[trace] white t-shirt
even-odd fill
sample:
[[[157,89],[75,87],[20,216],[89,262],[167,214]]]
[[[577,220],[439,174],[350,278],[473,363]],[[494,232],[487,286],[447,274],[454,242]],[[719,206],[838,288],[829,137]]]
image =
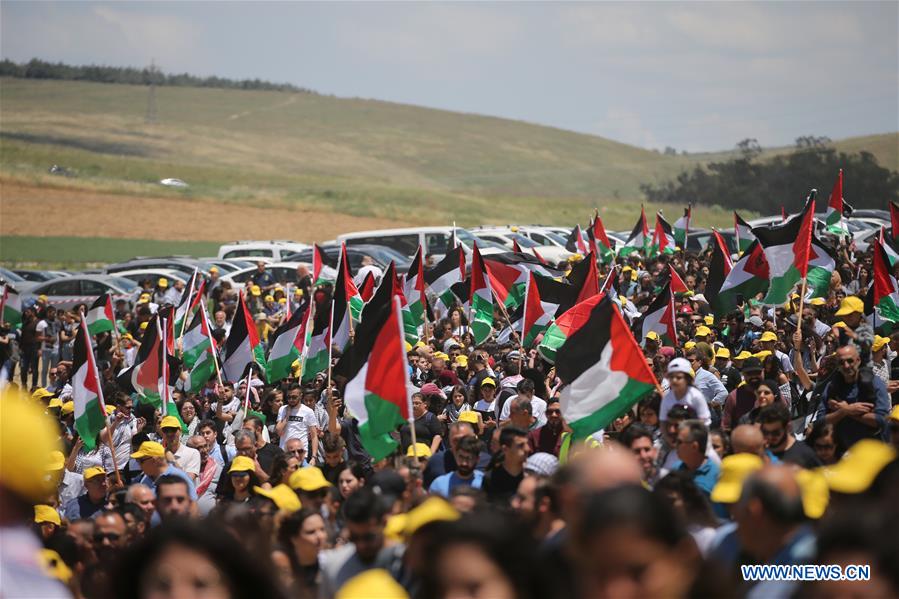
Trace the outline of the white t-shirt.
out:
[[[706,400],[703,394],[696,387],[690,386],[687,391],[684,397],[677,399],[673,391],[669,389],[665,394],[661,402],[659,417],[659,421],[666,421],[669,410],[676,405],[685,404],[694,410],[696,414],[696,418],[701,420],[708,426],[711,422],[711,417],[709,408]]]
[[[531,398],[532,414],[536,419],[535,427],[539,427],[545,425],[547,421],[546,416],[547,402],[536,396]],[[499,419],[501,422],[509,419],[510,415],[511,402],[517,398],[513,396],[506,400],[503,405]]]
[[[294,408],[288,405],[284,405],[279,409],[277,421],[280,422],[286,418],[288,422],[280,439],[280,446],[283,451],[288,440],[296,438],[301,440],[303,446],[308,454],[309,448],[309,433],[310,429],[318,426],[318,421],[313,410],[303,404],[299,404]]]
[[[180,469],[193,476],[198,476],[200,471],[201,457],[199,451],[189,447],[181,443],[178,450],[174,454],[178,462]]]

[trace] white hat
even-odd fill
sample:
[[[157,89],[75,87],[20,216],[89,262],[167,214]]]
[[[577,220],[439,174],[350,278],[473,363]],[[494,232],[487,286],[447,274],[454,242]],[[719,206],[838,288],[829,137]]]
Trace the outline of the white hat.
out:
[[[669,362],[667,369],[667,374],[680,373],[688,374],[692,379],[696,376],[689,362],[683,358],[675,358]]]

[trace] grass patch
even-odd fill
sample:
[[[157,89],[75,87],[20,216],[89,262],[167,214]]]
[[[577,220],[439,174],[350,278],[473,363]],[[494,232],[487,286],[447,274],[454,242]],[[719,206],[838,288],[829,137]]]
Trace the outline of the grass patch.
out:
[[[164,241],[137,239],[58,237],[4,236],[0,242],[0,258],[5,266],[18,266],[35,265],[45,268],[76,268],[91,264],[119,262],[138,256],[154,256],[183,254],[195,256],[209,256],[216,255],[221,243],[212,241]]]

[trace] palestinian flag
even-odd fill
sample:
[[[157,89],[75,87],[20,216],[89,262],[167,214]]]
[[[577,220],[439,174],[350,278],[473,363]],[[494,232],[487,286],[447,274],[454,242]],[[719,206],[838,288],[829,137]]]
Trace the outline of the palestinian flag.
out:
[[[659,294],[655,297],[645,313],[642,325],[642,339],[646,337],[647,333],[654,331],[659,334],[664,344],[677,346],[677,337],[675,323],[675,316],[674,299],[671,289],[670,283],[666,283]]]
[[[401,276],[397,272],[395,279],[393,289],[394,297],[399,299],[401,310],[401,315],[403,323],[405,340],[412,344],[418,342],[421,338],[420,326],[417,319],[413,316],[404,292],[404,282]]]
[[[579,225],[575,225],[575,226],[570,233],[566,241],[566,249],[571,252],[583,255],[587,254],[587,245],[582,231]]]
[[[546,260],[539,254],[536,247],[532,247],[531,250],[532,253],[542,265],[546,265],[548,264]]]
[[[673,226],[674,232],[674,237],[675,245],[685,250],[686,250],[687,240],[690,225],[692,210],[692,205],[689,205],[684,211],[683,216],[676,221]]]
[[[889,259],[889,263],[892,268],[899,260],[899,253],[894,246],[894,241],[887,237],[882,226],[879,235],[879,241],[882,245]]]
[[[159,382],[162,372],[161,365],[162,355],[159,316],[158,311],[150,319],[141,339],[141,344],[139,348],[133,365],[120,373],[117,377],[117,382],[120,387],[127,392],[150,398],[153,404],[159,406],[161,399],[158,392]]]
[[[588,236],[592,242],[593,249],[602,264],[609,264],[613,262],[615,258],[614,250],[606,232],[600,216],[596,213],[590,228],[588,231]]]
[[[284,323],[274,332],[266,365],[267,369],[266,376],[268,381],[272,383],[290,377],[292,370],[292,364],[303,355],[305,336],[305,324],[310,311],[308,310],[302,312],[298,311],[294,313],[288,321]]]
[[[849,234],[847,226],[843,219],[852,212],[852,207],[843,200],[843,171],[840,169],[835,183],[830,195],[827,209],[825,215],[825,232],[839,236],[846,236]]]
[[[513,310],[522,303],[528,278],[530,272],[549,277],[561,274],[544,266],[536,259],[526,254],[512,253],[502,253],[484,256],[483,261],[490,279],[490,284],[498,299],[508,310]]]
[[[692,291],[686,285],[683,280],[671,264],[669,264],[669,269],[671,288],[672,293],[686,293]]]
[[[645,210],[641,207],[641,213],[640,218],[635,225],[627,241],[618,252],[619,256],[626,257],[635,252],[639,252],[646,256],[651,240],[645,214]]]
[[[390,434],[412,418],[410,387],[403,337],[402,320],[398,298],[394,298],[391,310],[382,310],[378,325],[372,333],[366,333],[366,338],[360,339],[353,357],[355,363],[347,365],[348,381],[345,388],[345,403],[358,421],[360,441],[373,460],[378,461],[394,452],[398,444]]]
[[[336,273],[333,268],[328,264],[325,253],[319,245],[314,243],[313,245],[312,276],[313,281],[312,288],[328,283],[333,283],[336,277]]]
[[[22,304],[20,296],[12,287],[7,284],[0,289],[0,321],[8,323],[12,329],[20,328],[22,324]]]
[[[603,295],[601,300],[592,305],[568,332],[567,339],[556,351],[556,369],[559,377],[565,384],[561,392],[561,411],[571,428],[573,440],[585,438],[611,424],[614,420],[641,400],[655,392],[658,384],[647,364],[643,354],[616,306]]]
[[[74,407],[75,427],[87,448],[91,450],[95,448],[95,441],[100,431],[105,427],[106,421],[105,405],[103,399],[101,383],[98,373],[91,343],[91,336],[85,320],[82,320],[75,338],[72,369],[72,396]]]
[[[817,298],[827,298],[832,274],[836,266],[836,258],[832,251],[817,238],[813,233],[809,257],[809,263],[807,275],[806,299]]]
[[[330,333],[333,325],[331,319],[333,305],[326,304],[327,309],[320,312],[316,309],[310,315],[311,323],[307,322],[305,326],[304,352],[302,363],[302,372],[301,383],[311,382],[317,374],[327,371],[329,364],[330,357],[331,337]]]
[[[451,290],[459,305],[465,314],[469,314],[470,308],[471,282],[471,276],[467,276],[465,279],[454,284],[451,288]]]
[[[471,316],[470,323],[475,345],[479,345],[488,339],[493,332],[493,313],[494,309],[493,300],[494,296],[489,275],[476,243],[473,244],[471,279],[471,287],[469,299]]]
[[[177,334],[181,333],[188,322],[190,322],[194,311],[201,299],[201,292],[198,292],[198,269],[195,268],[190,278],[183,291],[178,305],[175,311],[173,329]],[[205,285],[205,280],[201,278],[202,283],[201,288]]]
[[[649,254],[651,256],[658,256],[664,254],[670,255],[676,251],[676,245],[671,225],[666,221],[660,211],[656,215],[656,223]]]
[[[873,265],[874,280],[869,293],[871,306],[870,307],[873,314],[873,325],[875,329],[892,329],[899,321],[899,285],[893,273],[893,269],[883,243],[879,242],[874,246]]]
[[[95,335],[113,330],[115,320],[111,298],[108,294],[104,293],[98,297],[85,314],[85,319],[87,323],[90,334]]]
[[[236,383],[243,378],[249,365],[255,363],[261,367],[265,367],[265,360],[264,351],[257,332],[254,321],[250,314],[244,297],[241,292],[238,305],[229,334],[224,345],[224,360],[222,364],[222,373],[225,379],[232,383]]]
[[[704,292],[704,295],[714,313],[719,316],[716,311],[716,303],[718,294],[726,278],[731,271],[733,267],[730,257],[728,248],[725,241],[718,231],[713,230],[712,251],[712,255],[709,264],[709,271]]]
[[[536,279],[533,273],[529,273],[523,306],[523,312],[521,342],[524,348],[528,349],[534,346],[538,336],[546,330],[552,321],[552,311],[547,311],[541,301]]]
[[[512,238],[512,251],[515,253],[523,253],[523,251],[516,238]]]
[[[786,303],[793,289],[807,273],[814,220],[814,191],[809,196],[802,212],[792,217],[783,224],[753,228],[753,231],[764,250],[769,269],[769,291],[763,301],[767,305],[780,305]]]
[[[449,250],[441,260],[432,268],[426,270],[424,276],[427,287],[435,297],[438,303],[442,308],[442,313],[446,313],[456,304],[456,299],[451,289],[452,286],[464,280],[465,276],[465,254],[457,244],[453,249]]]
[[[362,308],[364,304],[350,274],[348,262],[345,258],[345,245],[342,249],[342,257],[338,266],[338,274],[334,286],[332,306],[333,316],[330,335],[331,342],[336,345],[339,351],[344,351],[350,341],[350,332],[354,322],[357,323],[361,317]]]
[[[713,309],[716,317],[720,318],[737,309],[739,296],[744,297],[744,303],[767,290],[769,277],[769,269],[765,254],[758,241],[754,241],[724,277],[716,293],[714,288],[721,276],[722,270],[715,262],[714,253],[710,269],[709,279],[706,288],[705,296]],[[718,248],[716,253],[724,250]]]
[[[427,308],[426,287],[423,264],[423,252],[420,245],[404,279],[403,291],[408,308],[409,325],[417,330],[424,325],[425,321]]]
[[[204,306],[202,304],[197,314],[201,319],[199,326],[201,330],[199,335],[192,336],[192,341],[199,342],[191,345],[190,355],[194,363],[190,366],[186,365],[188,353],[186,349],[184,355],[185,367],[189,369],[189,376],[187,384],[187,392],[198,393],[206,384],[216,371],[215,341],[211,336],[211,330]],[[186,348],[190,329],[184,339]],[[199,339],[200,335],[206,338],[202,340]],[[192,322],[191,329],[195,328]]]
[[[756,237],[748,223],[734,211],[734,229],[738,252],[741,253],[745,252],[756,238]]]
[[[558,350],[573,332],[579,329],[589,318],[592,311],[605,296],[597,294],[577,304],[560,316],[548,327],[541,342],[537,348],[539,354],[546,360],[552,364],[556,361]]]
[[[585,300],[599,293],[600,289],[600,285],[596,263],[595,256],[592,251],[585,255],[584,259],[574,264],[568,274],[567,278],[571,285],[572,291],[577,291],[577,295],[573,298],[575,304]]]
[[[899,205],[892,201],[890,203],[891,234],[892,241],[899,241]]]
[[[374,293],[375,285],[375,281],[373,273],[369,271],[363,281],[362,284],[359,288],[359,292],[360,296],[364,302],[368,302]]]
[[[202,355],[213,347],[213,342],[207,320],[204,317],[205,310],[199,310],[194,316],[183,337],[182,342],[182,362],[187,369],[191,369],[197,362]]]

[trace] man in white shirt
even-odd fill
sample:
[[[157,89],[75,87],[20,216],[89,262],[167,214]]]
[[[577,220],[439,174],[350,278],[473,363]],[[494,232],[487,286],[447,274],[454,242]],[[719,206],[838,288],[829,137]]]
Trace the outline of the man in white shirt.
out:
[[[117,393],[113,398],[116,408],[115,412],[106,419],[112,432],[112,444],[114,448],[116,463],[119,469],[124,469],[128,464],[132,450],[131,443],[132,437],[143,428],[144,422],[142,418],[136,418],[132,412],[133,404],[132,398],[124,393]],[[101,434],[106,435],[105,430]]]
[[[369,256],[364,256],[361,261],[361,265],[354,279],[354,283],[360,287],[367,277],[368,273],[372,274],[373,278],[377,283],[383,275],[383,271],[375,264],[373,259]]]
[[[525,398],[531,402],[532,410],[532,414],[536,420],[535,424],[535,428],[545,425],[547,421],[546,416],[547,402],[536,396],[534,384],[530,379],[523,379],[518,382],[516,388],[519,397]],[[504,403],[499,417],[499,421],[501,425],[510,418],[512,400],[511,398]]]
[[[300,439],[306,451],[306,455],[311,457],[317,455],[318,441],[318,429],[316,416],[313,410],[301,403],[302,391],[299,384],[295,383],[289,387],[287,394],[287,404],[281,407],[277,416],[276,431],[280,438],[280,448],[284,450],[288,439]]]
[[[244,413],[241,407],[241,399],[235,395],[233,383],[225,381],[217,390],[219,397],[219,401],[213,402],[211,407],[215,414],[216,419],[225,423],[223,430],[223,434],[225,438],[225,445],[234,446],[233,432],[241,429],[242,427]]]
[[[195,483],[199,475],[201,463],[201,457],[199,451],[181,443],[182,430],[180,421],[174,416],[165,416],[160,423],[160,428],[162,433],[163,443],[167,451],[173,454],[177,463],[175,466],[183,470]]]

